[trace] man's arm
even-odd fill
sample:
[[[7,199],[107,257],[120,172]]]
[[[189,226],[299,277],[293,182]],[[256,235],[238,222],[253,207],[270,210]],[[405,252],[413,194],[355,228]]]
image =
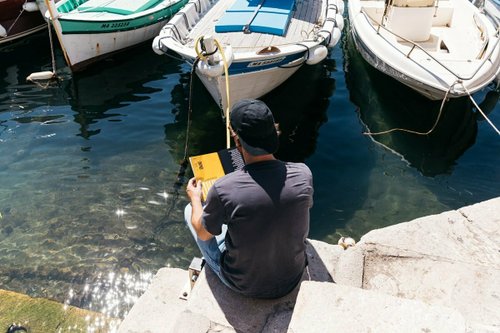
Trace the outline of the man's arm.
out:
[[[192,208],[191,223],[197,235],[200,240],[206,241],[210,239],[214,236],[205,229],[201,222],[203,212],[202,199],[201,180],[196,180],[194,177],[189,180],[186,191],[191,203]]]

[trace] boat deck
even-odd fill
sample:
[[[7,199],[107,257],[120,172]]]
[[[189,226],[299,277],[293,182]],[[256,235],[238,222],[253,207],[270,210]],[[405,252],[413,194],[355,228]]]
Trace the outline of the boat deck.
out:
[[[313,36],[312,32],[319,27],[320,22],[323,18],[326,11],[326,1],[310,0],[297,0],[295,4],[296,8],[291,17],[289,25],[285,36],[281,36],[263,33],[253,32],[246,34],[243,39],[241,32],[233,32],[215,33],[215,24],[228,8],[232,6],[235,0],[230,1],[218,1],[210,11],[203,17],[189,34],[186,46],[193,47],[196,40],[201,36],[210,34],[222,43],[231,45],[235,49],[252,49],[283,45],[300,42],[308,39],[308,36]]]
[[[477,58],[484,46],[484,41],[477,37],[482,32],[477,25],[468,7],[455,5],[455,0],[441,0],[433,17],[432,25],[430,31],[429,39],[424,41],[418,41],[417,44],[438,59],[460,61],[471,61]],[[361,1],[362,9],[371,20],[372,25],[377,28],[381,20],[384,10],[384,1],[378,0],[365,0]],[[400,39],[385,29],[381,29],[380,33],[385,39],[390,41],[404,52],[409,53],[412,48],[413,44]]]

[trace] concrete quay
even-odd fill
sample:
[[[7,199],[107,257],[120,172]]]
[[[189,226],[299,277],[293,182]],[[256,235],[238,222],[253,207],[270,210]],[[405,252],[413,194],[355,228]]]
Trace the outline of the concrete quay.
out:
[[[309,269],[304,273],[303,280],[291,294],[276,300],[259,300],[242,297],[223,286],[208,268],[203,270],[186,300],[180,298],[182,292],[189,283],[188,272],[180,269],[166,268],[159,270],[149,288],[136,303],[118,329],[118,333],[197,332],[287,332],[291,333],[318,332],[500,332],[500,197],[473,205],[372,231],[363,236],[356,245],[345,250],[340,246],[312,240],[308,242]]]

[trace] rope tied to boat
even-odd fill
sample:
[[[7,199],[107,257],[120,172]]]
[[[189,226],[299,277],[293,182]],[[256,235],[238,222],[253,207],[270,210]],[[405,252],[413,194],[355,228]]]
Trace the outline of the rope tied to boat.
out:
[[[25,7],[24,5],[29,1],[27,0],[26,0],[22,7],[22,9],[19,14],[11,25],[8,29],[7,31],[7,35],[9,34],[12,29],[16,24],[19,19],[24,12],[25,11]]]
[[[226,97],[227,105],[226,109],[223,115],[225,119],[226,125],[226,148],[230,148],[231,144],[231,137],[229,129],[229,115],[231,106],[230,103],[230,88],[228,68],[228,62],[223,48],[221,44],[217,39],[212,39],[216,47],[214,51],[208,54],[205,49],[204,51],[204,46],[203,42],[204,36],[200,36],[196,41],[195,46],[195,50],[197,57],[202,61],[208,62],[208,57],[215,54],[218,50],[221,56],[224,71],[225,79]],[[199,45],[200,45],[202,50],[200,52]]]
[[[35,83],[39,87],[43,89],[47,89],[53,81],[57,82],[61,79],[56,75],[56,65],[54,49],[53,44],[53,40],[50,20],[47,20],[49,38],[51,54],[52,71],[38,72],[30,74],[26,79],[27,81]],[[40,80],[44,81],[46,83],[39,83]]]
[[[414,130],[401,128],[394,128],[387,130],[373,133],[369,131],[367,132],[363,132],[363,135],[375,136],[380,135],[386,134],[397,131],[400,131],[423,136],[428,135],[433,132],[437,125],[441,117],[445,102],[446,102],[449,93],[453,87],[457,84],[459,80],[457,80],[451,85],[450,86],[446,92],[444,97],[441,103],[438,115],[432,127],[428,131],[424,132],[419,132]]]
[[[367,132],[363,132],[363,135],[368,135],[373,136],[387,134],[396,131],[400,131],[414,134],[419,135],[427,135],[433,132],[437,125],[441,117],[444,105],[447,100],[448,95],[455,85],[460,84],[468,96],[475,107],[488,123],[496,132],[500,136],[500,132],[498,129],[485,114],[480,107],[476,102],[469,91],[465,86],[462,80],[458,79],[451,85],[446,92],[441,104],[438,115],[431,129],[426,132],[420,132],[408,129],[398,128],[393,128],[385,131],[377,132],[373,133],[369,131]]]
[[[462,82],[462,86],[468,95],[468,96],[475,107],[488,123],[496,132],[499,136],[500,135],[500,131],[499,130],[487,116],[482,110],[479,106],[475,101],[471,94],[467,89],[463,83]]]

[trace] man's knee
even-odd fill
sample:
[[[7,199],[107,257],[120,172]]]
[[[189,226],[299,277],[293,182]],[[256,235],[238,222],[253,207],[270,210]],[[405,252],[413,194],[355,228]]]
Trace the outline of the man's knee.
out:
[[[192,207],[190,203],[188,203],[185,208],[184,212],[184,216],[185,222],[189,225],[191,225]]]

